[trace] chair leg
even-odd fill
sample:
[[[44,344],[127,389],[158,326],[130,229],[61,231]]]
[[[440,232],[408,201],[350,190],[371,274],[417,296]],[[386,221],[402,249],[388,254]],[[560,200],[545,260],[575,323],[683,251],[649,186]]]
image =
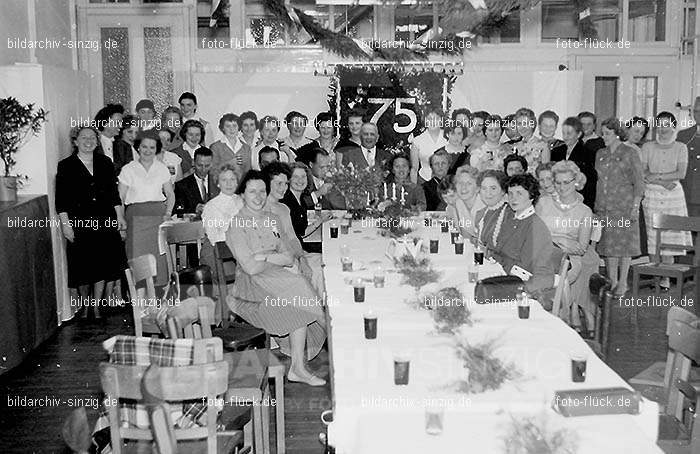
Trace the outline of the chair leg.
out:
[[[271,368],[271,378],[274,380],[275,394],[276,435],[276,454],[285,454],[286,450],[285,435],[285,422],[284,413],[285,409],[284,402],[284,367]]]
[[[637,297],[637,296],[639,292],[639,284],[640,276],[638,270],[635,268],[633,268],[632,285],[632,293],[633,297]]]
[[[251,418],[244,426],[243,430],[244,434],[244,449],[253,447],[253,418]],[[252,413],[252,408],[251,411]]]
[[[257,403],[252,406],[253,422],[253,429],[255,441],[254,446],[254,454],[268,454],[265,450],[264,442],[263,440],[264,436],[263,432],[264,428],[262,407],[259,402],[255,402]]]

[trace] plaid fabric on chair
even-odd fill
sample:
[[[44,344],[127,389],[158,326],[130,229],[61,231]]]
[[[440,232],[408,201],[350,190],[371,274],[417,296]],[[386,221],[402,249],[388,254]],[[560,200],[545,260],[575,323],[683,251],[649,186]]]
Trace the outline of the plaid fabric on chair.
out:
[[[209,361],[221,361],[223,357],[223,350],[221,340],[217,338],[205,339],[164,339],[118,335],[104,341],[103,345],[109,356],[109,362],[118,364],[147,366],[153,364],[163,367],[187,366],[200,363],[206,363],[200,358],[196,358],[195,343],[204,344],[213,347]],[[201,400],[184,402],[182,407],[174,409],[171,414],[171,419],[177,428],[188,428],[195,425],[206,426],[206,407]],[[120,423],[122,427],[133,427],[146,429],[150,427],[148,413],[145,406],[134,401],[122,400],[119,404]],[[98,447],[97,451],[103,454],[111,452],[109,432],[110,423],[106,406],[110,404],[106,398],[99,413],[99,417],[93,430],[93,440]],[[221,412],[222,408],[217,407],[217,412]]]

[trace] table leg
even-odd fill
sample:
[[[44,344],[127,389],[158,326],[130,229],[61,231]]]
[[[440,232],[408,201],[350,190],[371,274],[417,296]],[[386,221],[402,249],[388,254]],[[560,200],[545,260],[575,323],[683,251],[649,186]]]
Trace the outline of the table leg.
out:
[[[286,454],[285,431],[285,426],[284,413],[285,409],[284,400],[284,379],[285,367],[281,365],[270,367],[270,376],[274,381],[275,395],[276,435],[276,454]]]

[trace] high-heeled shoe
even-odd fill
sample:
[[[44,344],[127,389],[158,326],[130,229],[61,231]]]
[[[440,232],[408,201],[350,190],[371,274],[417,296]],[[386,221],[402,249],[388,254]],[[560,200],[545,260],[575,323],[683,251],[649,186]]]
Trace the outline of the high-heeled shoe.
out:
[[[304,379],[296,374],[290,370],[287,375],[288,382],[304,383],[314,387],[323,386],[326,384],[326,380],[315,376],[316,375],[311,375],[309,379]]]

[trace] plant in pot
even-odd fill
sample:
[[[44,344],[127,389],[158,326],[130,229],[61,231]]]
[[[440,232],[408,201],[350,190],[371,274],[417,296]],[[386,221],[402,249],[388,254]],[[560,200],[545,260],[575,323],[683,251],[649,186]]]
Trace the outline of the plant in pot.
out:
[[[17,187],[23,183],[28,177],[11,173],[16,164],[15,155],[32,137],[38,134],[46,120],[47,112],[40,108],[35,111],[34,104],[24,105],[13,97],[0,99],[0,157],[4,165],[4,172],[0,174],[0,201],[15,201],[17,197]]]

